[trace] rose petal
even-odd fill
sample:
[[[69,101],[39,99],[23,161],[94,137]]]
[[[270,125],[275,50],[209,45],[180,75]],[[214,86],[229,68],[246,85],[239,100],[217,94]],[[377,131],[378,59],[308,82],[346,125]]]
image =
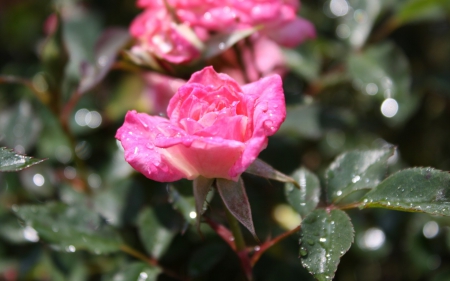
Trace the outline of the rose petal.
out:
[[[316,32],[314,27],[312,23],[302,18],[296,18],[295,20],[289,21],[282,25],[272,28],[265,30],[265,34],[267,34],[270,38],[278,43],[283,46],[288,47],[294,47],[308,39],[314,39],[316,36]]]
[[[143,174],[147,177],[156,181],[165,182],[175,181],[184,178],[191,177],[196,174],[196,170],[187,163],[184,162],[184,158],[180,158],[178,164],[174,158],[178,157],[169,155],[164,148],[155,147],[154,140],[158,134],[177,135],[173,133],[177,131],[182,136],[186,135],[182,130],[178,129],[166,119],[155,116],[151,116],[134,111],[130,111],[126,114],[124,125],[116,132],[116,138],[121,141],[123,147],[125,152],[125,159],[132,167]]]
[[[242,88],[247,98],[247,106],[254,108],[253,118],[249,120],[253,126],[253,133],[251,137],[245,144],[246,148],[241,158],[235,164],[230,171],[230,176],[233,177],[245,171],[248,166],[256,159],[258,155],[267,145],[267,136],[273,135],[280,127],[286,116],[285,104],[281,78],[277,75],[272,75],[250,84],[244,85]]]

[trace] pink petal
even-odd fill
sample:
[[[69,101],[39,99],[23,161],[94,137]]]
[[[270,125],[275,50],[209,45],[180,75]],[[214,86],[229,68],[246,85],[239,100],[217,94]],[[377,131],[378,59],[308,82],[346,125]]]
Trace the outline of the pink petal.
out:
[[[308,39],[314,39],[316,36],[316,32],[314,27],[312,23],[302,18],[297,18],[280,26],[278,26],[264,31],[270,38],[278,43],[283,46],[288,47],[294,47]]]
[[[267,146],[267,136],[273,135],[280,127],[286,116],[286,112],[282,82],[279,75],[272,75],[250,84],[244,85],[242,88],[247,98],[247,106],[255,108],[252,118],[248,121],[252,123],[252,127],[253,133],[250,139],[245,143],[246,148],[241,158],[236,163],[230,171],[230,176],[238,175],[244,171],[257,157],[260,152]]]
[[[179,155],[169,155],[166,150],[155,146],[154,141],[158,134],[176,135],[175,132],[178,132],[183,137],[185,133],[172,125],[168,120],[157,116],[152,116],[134,111],[129,111],[126,116],[123,126],[119,128],[116,134],[116,138],[121,142],[124,149],[125,159],[132,167],[143,174],[147,177],[156,181],[165,182],[175,181],[184,178],[191,177],[196,174],[196,170],[186,163],[182,157],[176,157]],[[180,159],[179,163],[175,162]]]

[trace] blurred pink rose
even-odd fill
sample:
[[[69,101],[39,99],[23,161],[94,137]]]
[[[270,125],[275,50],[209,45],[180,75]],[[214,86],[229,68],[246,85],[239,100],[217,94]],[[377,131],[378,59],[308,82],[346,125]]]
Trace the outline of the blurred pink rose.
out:
[[[194,0],[167,0],[167,6],[164,0],[138,0],[137,6],[147,9],[133,23],[130,30],[133,36],[139,39],[142,44],[147,44],[149,52],[154,52],[157,56],[173,63],[187,62],[198,57],[202,47],[200,43],[195,43],[200,40],[207,41],[211,34],[224,33],[230,33],[249,28],[259,27],[257,34],[268,37],[279,44],[286,47],[293,47],[308,39],[315,37],[315,30],[311,22],[296,16],[301,3],[297,0],[251,0],[247,1],[237,0],[208,0],[204,1]],[[185,28],[181,30],[173,27],[182,24]]]
[[[245,84],[245,80],[256,81],[263,77],[273,74],[284,75],[287,71],[286,63],[281,49],[279,45],[265,36],[255,36],[255,38],[250,38],[250,45],[242,44],[238,44],[241,52],[242,60],[245,66],[244,71],[240,66],[234,50],[230,49],[225,52],[220,56],[222,60],[217,63],[218,69],[221,72],[228,74],[240,84]]]
[[[199,176],[237,180],[240,174],[245,171],[267,145],[268,137],[276,132],[285,118],[286,112],[281,79],[278,75],[269,76],[258,81],[241,87],[228,75],[215,72],[211,66],[193,74],[190,80],[180,88],[170,102],[167,111],[169,119],[131,111],[127,113],[123,126],[117,131],[116,138],[120,140],[125,150],[125,159],[137,170],[149,178],[157,181],[168,182],[183,178],[194,179]]]
[[[140,49],[144,49],[160,58],[173,63],[181,63],[190,61],[196,58],[200,55],[200,47],[201,43],[192,30],[187,26],[183,24],[178,24],[173,20],[168,12],[164,9],[147,9],[135,18],[130,27],[130,32],[133,37],[137,38]]]

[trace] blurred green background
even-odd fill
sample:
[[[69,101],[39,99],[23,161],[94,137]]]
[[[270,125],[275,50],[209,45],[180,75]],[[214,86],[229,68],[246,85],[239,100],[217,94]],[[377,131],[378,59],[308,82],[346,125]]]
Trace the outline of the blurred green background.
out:
[[[113,26],[126,28],[139,11],[133,1],[110,0],[72,1],[1,0],[0,5],[0,75],[22,77],[31,83],[38,94],[21,84],[0,83],[0,145],[47,161],[22,172],[0,174],[0,280],[150,280],[156,269],[147,267],[114,247],[116,238],[140,251],[153,253],[165,267],[196,280],[242,280],[237,257],[214,232],[205,226],[201,238],[189,217],[192,196],[190,182],[184,181],[174,184],[180,194],[167,184],[155,183],[132,171],[126,163],[114,136],[127,110],[147,111],[152,101],[145,95],[143,79],[133,72],[113,68],[104,80],[80,98],[68,120],[73,137],[68,137],[52,112],[52,87],[59,88],[61,101],[67,102],[80,76],[78,62],[94,60],[93,47],[103,29]],[[302,165],[319,175],[337,155],[349,149],[382,147],[392,143],[399,148],[389,164],[389,172],[412,166],[432,167],[446,171],[450,170],[450,0],[338,0],[324,1],[308,0],[302,2],[301,15],[314,23],[318,38],[285,53],[290,71],[284,78],[286,100],[289,108],[286,122],[260,157],[287,175]],[[450,218],[379,210],[350,210],[349,214],[355,227],[355,243],[341,261],[334,280],[424,280],[441,281],[450,280]],[[276,212],[286,201],[282,184],[244,174],[257,234],[263,241],[284,231],[282,221],[289,221],[289,214]],[[255,280],[313,280],[298,259],[298,236],[292,235],[266,252],[254,269]],[[40,214],[40,209],[19,210],[43,225],[53,225],[43,240],[26,222],[16,219],[14,208],[27,204],[41,205],[54,200],[74,207],[73,211],[56,206],[54,212]],[[50,42],[44,31],[44,23],[54,11],[54,4],[63,7],[69,18],[62,33],[67,55]],[[84,163],[84,174],[93,195],[82,194],[71,145],[75,145],[75,153]],[[220,222],[225,222],[217,196],[212,199],[208,216]],[[97,232],[90,241],[78,241],[86,226]],[[52,72],[54,57],[58,62],[69,61],[57,72]],[[160,230],[156,245],[147,245],[155,230]],[[256,245],[250,234],[245,232],[248,245]],[[178,280],[162,273],[157,280]],[[62,229],[71,229],[69,223],[80,231],[63,233]],[[93,214],[81,212],[79,206],[86,206]]]

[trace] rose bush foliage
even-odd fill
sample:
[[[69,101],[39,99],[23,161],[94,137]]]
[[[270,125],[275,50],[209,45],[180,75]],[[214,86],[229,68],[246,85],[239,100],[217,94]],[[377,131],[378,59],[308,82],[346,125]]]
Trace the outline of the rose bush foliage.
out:
[[[169,119],[130,111],[126,115],[124,125],[117,131],[116,138],[120,140],[125,150],[125,158],[134,168],[149,178],[157,181],[166,182],[175,181],[183,178],[194,179],[200,176],[208,178],[220,178],[237,180],[240,174],[245,171],[267,144],[267,138],[276,132],[285,118],[286,111],[281,79],[277,74],[240,87],[229,75],[214,72],[213,67],[208,67],[193,74],[190,80],[180,88],[171,100],[167,109]]]

